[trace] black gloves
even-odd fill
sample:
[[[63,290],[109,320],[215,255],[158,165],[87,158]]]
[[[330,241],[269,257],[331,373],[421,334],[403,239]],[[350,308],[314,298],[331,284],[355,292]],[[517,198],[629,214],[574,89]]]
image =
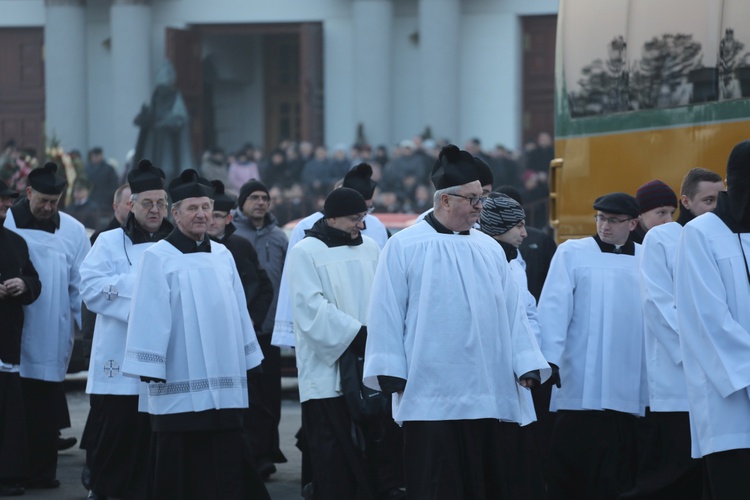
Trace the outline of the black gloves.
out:
[[[536,387],[541,384],[541,378],[539,370],[534,370],[524,374],[519,377],[519,381],[527,381],[525,387],[530,388]]]
[[[561,380],[559,372],[559,367],[553,363],[549,363],[549,364],[551,368],[551,375],[549,379],[549,382],[557,386],[557,388],[561,388]]]
[[[360,329],[355,337],[350,344],[348,348],[351,352],[359,356],[363,357],[365,353],[365,348],[367,336],[367,328],[364,324]]]
[[[140,381],[148,383],[152,382],[161,383],[166,383],[166,379],[157,378],[145,376],[140,376]]]
[[[396,377],[382,375],[378,375],[377,378],[382,392],[388,394],[404,391],[407,380]]]

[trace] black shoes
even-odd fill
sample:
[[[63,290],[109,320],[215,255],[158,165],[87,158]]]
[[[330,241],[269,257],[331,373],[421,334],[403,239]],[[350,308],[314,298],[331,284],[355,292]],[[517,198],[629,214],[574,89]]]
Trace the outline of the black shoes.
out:
[[[384,492],[379,495],[379,500],[406,500],[406,492],[403,488],[395,487]]]
[[[16,484],[0,484],[0,496],[17,496],[24,495],[25,491],[24,488]]]
[[[277,470],[275,466],[272,462],[268,461],[264,461],[259,463],[257,467],[258,473],[262,480],[266,481],[270,478],[271,474],[275,473]]]
[[[60,481],[57,479],[34,479],[29,481],[26,485],[26,489],[54,489],[60,487]]]
[[[73,447],[78,441],[76,437],[71,437],[66,438],[58,437],[58,442],[57,447],[58,451],[66,450]]]

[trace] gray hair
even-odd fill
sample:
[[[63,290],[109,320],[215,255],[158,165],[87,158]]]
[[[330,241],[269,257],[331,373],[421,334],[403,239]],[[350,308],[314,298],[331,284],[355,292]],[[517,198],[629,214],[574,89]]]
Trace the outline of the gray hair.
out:
[[[433,196],[433,206],[437,207],[439,205],[441,197],[444,194],[448,195],[451,194],[456,194],[460,191],[461,185],[457,186],[453,186],[446,188],[436,190]]]

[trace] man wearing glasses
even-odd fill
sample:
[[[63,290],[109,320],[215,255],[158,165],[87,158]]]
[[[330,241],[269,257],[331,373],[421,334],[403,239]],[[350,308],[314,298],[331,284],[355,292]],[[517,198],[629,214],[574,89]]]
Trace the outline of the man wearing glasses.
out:
[[[131,193],[130,212],[122,227],[101,233],[81,265],[81,293],[88,309],[97,315],[95,326],[86,392],[91,395],[91,412],[86,431],[95,435],[87,437],[87,462],[91,471],[90,498],[114,497],[119,498],[137,498],[145,495],[151,430],[148,414],[138,411],[139,379],[125,376],[122,371],[131,301],[135,290],[135,278],[141,256],[146,249],[169,234],[174,227],[166,219],[168,202],[164,184],[165,173],[145,159],[127,175]]]
[[[638,224],[639,207],[635,198],[625,193],[612,193],[598,198],[594,204],[597,234],[591,237],[566,241],[559,246],[552,260],[540,299],[538,311],[542,332],[542,351],[552,367],[558,387],[553,388],[550,410],[558,412],[551,442],[548,487],[551,498],[613,498],[630,487],[634,471],[630,463],[635,439],[636,416],[644,415],[646,403],[645,364],[643,358],[643,317],[640,294],[638,265],[641,248],[629,236]]]
[[[534,412],[528,412],[522,391],[547,377],[550,371],[533,337],[502,247],[490,237],[472,227],[478,222],[484,199],[474,157],[451,144],[442,149],[432,171],[435,210],[418,223],[393,235],[383,250],[372,288],[363,381],[370,387],[393,394],[393,418],[404,427],[404,473],[408,497],[424,499],[512,498],[513,464],[509,462],[501,421],[529,424]]]
[[[373,199],[377,183],[371,178],[373,173],[371,165],[364,163],[360,163],[351,169],[345,176],[341,186],[357,190],[363,197],[367,206],[367,213],[363,221],[362,234],[374,239],[381,250],[389,238],[387,230],[381,221],[371,213],[374,211]],[[291,312],[291,304],[288,293],[286,272],[283,272],[279,292],[279,300],[275,318],[272,344],[281,347],[294,347],[293,319]],[[318,211],[301,220],[294,228],[290,237],[287,252],[291,250],[296,244],[304,238],[305,232],[324,216],[323,211]]]
[[[357,426],[361,439],[352,440],[352,415],[342,394],[338,359],[348,350],[359,356],[363,356],[367,332],[367,317],[371,286],[380,251],[374,240],[361,234],[368,207],[359,191],[348,188],[338,188],[329,193],[324,205],[324,215],[305,234],[305,238],[290,250],[288,262],[288,286],[293,312],[302,419],[306,435],[313,476],[314,498],[360,498],[358,492],[370,492],[360,497],[377,497],[381,488],[388,490],[399,486],[395,484],[381,484],[372,460],[368,466],[360,447],[364,448],[371,459],[376,456],[370,428],[365,423]]]

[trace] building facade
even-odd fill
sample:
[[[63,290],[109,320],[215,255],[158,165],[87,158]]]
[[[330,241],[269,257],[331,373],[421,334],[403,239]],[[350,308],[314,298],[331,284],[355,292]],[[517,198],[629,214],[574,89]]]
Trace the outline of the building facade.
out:
[[[0,78],[0,140],[14,139],[21,146],[43,147],[43,136],[58,138],[65,149],[99,146],[121,163],[137,141],[138,129],[132,121],[143,104],[150,101],[158,69],[167,58],[175,66],[178,87],[190,113],[194,153],[215,145],[232,151],[248,141],[269,149],[286,137],[330,145],[355,143],[360,128],[368,143],[390,145],[428,130],[437,138],[447,138],[459,144],[476,136],[486,147],[500,142],[513,150],[540,131],[552,131],[555,0],[172,0],[0,0],[0,53],[6,65]]]

